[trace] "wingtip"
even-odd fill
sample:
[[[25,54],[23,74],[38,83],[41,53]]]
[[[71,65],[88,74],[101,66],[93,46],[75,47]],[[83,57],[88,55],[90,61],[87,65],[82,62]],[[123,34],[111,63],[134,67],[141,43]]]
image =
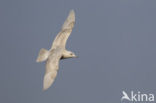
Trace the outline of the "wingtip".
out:
[[[74,13],[74,9],[72,9],[69,11]]]
[[[43,92],[47,90],[49,88],[44,88],[43,86],[42,90]]]
[[[75,15],[75,13],[74,9],[71,9],[69,14],[72,15],[70,14]]]
[[[50,86],[43,85],[42,91],[46,91]]]

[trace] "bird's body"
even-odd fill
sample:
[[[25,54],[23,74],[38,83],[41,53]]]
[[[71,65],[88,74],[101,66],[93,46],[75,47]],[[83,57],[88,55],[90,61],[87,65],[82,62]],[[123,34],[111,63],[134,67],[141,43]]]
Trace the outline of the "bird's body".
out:
[[[63,25],[61,30],[55,38],[51,48],[52,49],[48,50],[42,48],[39,53],[38,57],[36,61],[39,62],[47,61],[46,62],[46,68],[43,84],[43,90],[45,90],[49,88],[51,86],[55,79],[57,75],[57,72],[59,68],[59,63],[60,59],[64,59],[76,57],[76,55],[72,52],[65,49],[67,48],[65,48],[67,40],[72,31],[73,26],[74,28],[75,20],[75,14],[73,10],[71,10],[68,17],[67,18]]]

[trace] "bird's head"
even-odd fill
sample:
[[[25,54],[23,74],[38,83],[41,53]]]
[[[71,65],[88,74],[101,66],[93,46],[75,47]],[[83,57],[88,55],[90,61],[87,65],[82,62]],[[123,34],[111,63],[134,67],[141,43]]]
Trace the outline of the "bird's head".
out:
[[[68,53],[69,57],[73,58],[77,58],[77,57],[74,52],[69,51]]]
[[[77,56],[75,55],[76,54],[70,51],[64,51],[63,56],[64,59],[69,58],[77,58]]]

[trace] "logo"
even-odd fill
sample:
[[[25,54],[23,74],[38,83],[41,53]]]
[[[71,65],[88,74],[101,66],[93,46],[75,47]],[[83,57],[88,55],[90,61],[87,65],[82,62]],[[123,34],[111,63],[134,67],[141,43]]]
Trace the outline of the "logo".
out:
[[[140,101],[153,102],[154,100],[154,94],[150,93],[151,94],[141,93],[140,91],[136,92],[132,91],[128,94],[124,91],[122,91],[122,94],[121,101],[125,100],[130,101],[131,101],[135,102]]]

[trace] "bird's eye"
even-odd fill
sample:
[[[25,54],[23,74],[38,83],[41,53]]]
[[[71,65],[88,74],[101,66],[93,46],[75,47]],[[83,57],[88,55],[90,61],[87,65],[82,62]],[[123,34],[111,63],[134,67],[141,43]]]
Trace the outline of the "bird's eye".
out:
[[[73,55],[71,52],[70,55]]]

